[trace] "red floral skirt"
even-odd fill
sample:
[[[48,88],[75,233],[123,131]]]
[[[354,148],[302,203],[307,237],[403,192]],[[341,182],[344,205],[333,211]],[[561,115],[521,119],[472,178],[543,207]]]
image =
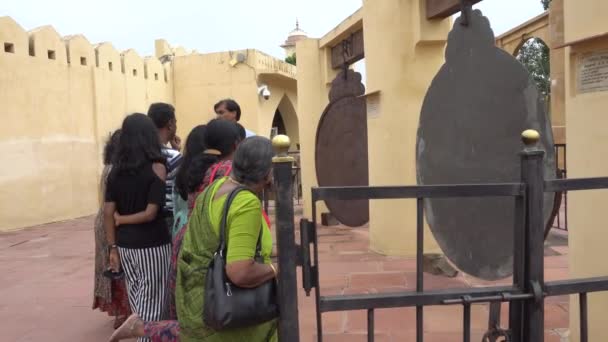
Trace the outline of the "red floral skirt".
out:
[[[103,298],[95,296],[94,300],[93,309],[99,309],[100,311],[108,313],[108,315],[120,317],[121,316],[129,316],[131,313],[125,281],[124,278],[120,280],[112,280],[111,286],[112,290],[112,301],[108,302]]]

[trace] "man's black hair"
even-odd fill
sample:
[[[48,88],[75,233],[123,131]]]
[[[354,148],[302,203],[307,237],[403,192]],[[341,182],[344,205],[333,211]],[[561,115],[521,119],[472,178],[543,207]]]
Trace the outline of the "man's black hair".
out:
[[[237,123],[236,122],[237,129],[239,133],[240,141],[243,141],[246,137],[246,131],[244,127],[241,124]]]
[[[167,127],[170,121],[176,118],[175,113],[175,108],[170,104],[166,103],[162,103],[158,102],[160,103],[155,103],[151,104],[148,111],[148,115],[152,120],[157,128],[158,129]]]
[[[225,105],[226,109],[231,112],[236,112],[236,122],[240,121],[241,115],[241,109],[239,105],[235,100],[231,99],[223,99],[214,105],[214,111],[218,111],[217,110],[220,106]]]

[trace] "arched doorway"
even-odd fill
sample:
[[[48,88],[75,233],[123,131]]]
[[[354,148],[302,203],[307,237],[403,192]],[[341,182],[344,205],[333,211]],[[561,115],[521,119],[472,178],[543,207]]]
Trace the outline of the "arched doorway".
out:
[[[273,137],[278,134],[284,134],[286,135],[287,133],[283,119],[282,115],[279,109],[277,108],[275,112],[272,124],[271,137]]]
[[[550,48],[541,38],[532,37],[522,42],[514,52],[515,57],[526,67],[533,78],[541,95],[545,98],[547,104],[549,103],[551,90]]]
[[[292,143],[291,150],[299,150],[299,125],[297,115],[293,104],[287,95],[284,95],[277,107],[272,122],[270,136],[272,137],[278,134],[284,134],[289,136]]]
[[[291,143],[290,150],[290,154],[294,159],[293,179],[294,187],[294,199],[299,203],[300,198],[302,197],[301,178],[301,174],[299,132],[299,126],[298,119],[295,108],[293,104],[287,95],[283,95],[275,111],[271,126],[270,136],[272,139],[275,135],[282,134],[289,136]]]

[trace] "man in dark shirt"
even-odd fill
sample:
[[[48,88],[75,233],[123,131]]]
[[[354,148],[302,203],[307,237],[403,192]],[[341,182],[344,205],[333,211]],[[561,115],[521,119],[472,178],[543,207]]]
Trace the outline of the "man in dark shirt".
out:
[[[149,108],[148,115],[152,120],[157,128],[160,139],[163,146],[162,152],[166,159],[167,174],[166,183],[166,200],[163,209],[163,213],[169,227],[173,227],[173,190],[176,173],[182,161],[182,155],[179,151],[181,142],[179,138],[176,134],[177,127],[177,123],[174,106],[166,103],[153,103]],[[171,148],[167,147],[169,144]]]

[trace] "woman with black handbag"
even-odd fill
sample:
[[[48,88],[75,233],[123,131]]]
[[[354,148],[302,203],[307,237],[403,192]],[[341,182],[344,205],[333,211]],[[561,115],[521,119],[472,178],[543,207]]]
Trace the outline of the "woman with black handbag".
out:
[[[241,143],[234,156],[231,176],[217,180],[198,198],[191,216],[178,261],[176,301],[181,341],[229,342],[246,341],[252,342],[277,341],[276,324],[277,310],[275,281],[278,269],[270,262],[272,238],[262,214],[262,207],[257,195],[270,182],[273,152],[270,140],[260,137],[251,137]]]

